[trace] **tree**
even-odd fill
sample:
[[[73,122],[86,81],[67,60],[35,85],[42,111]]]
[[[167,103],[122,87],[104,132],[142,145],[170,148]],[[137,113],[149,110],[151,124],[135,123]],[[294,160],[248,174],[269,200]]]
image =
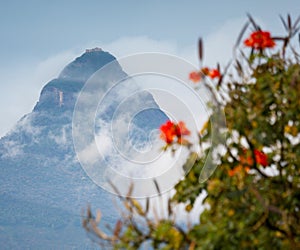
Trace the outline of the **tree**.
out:
[[[186,176],[175,186],[176,192],[168,202],[169,219],[153,220],[149,214],[149,203],[144,207],[137,201],[129,196],[121,199],[128,213],[120,219],[111,235],[104,234],[98,226],[100,215],[93,217],[90,208],[83,222],[84,227],[101,239],[108,242],[116,249],[137,249],[147,242],[155,249],[300,249],[300,76],[299,51],[295,47],[293,38],[298,34],[300,17],[293,23],[289,14],[286,20],[280,18],[287,32],[286,36],[274,37],[268,32],[261,29],[251,16],[239,36],[236,47],[237,56],[231,66],[231,73],[228,66],[221,72],[219,65],[216,69],[203,68],[190,74],[190,79],[197,84],[207,84],[205,79],[211,78],[215,85],[217,91],[214,95],[218,104],[218,108],[213,108],[210,118],[199,134],[200,144],[205,154],[190,153],[187,164],[192,162],[193,166]],[[218,148],[211,141],[213,121],[217,121],[221,110],[225,113],[227,130],[223,134],[225,143],[216,156],[209,159],[218,166],[206,181],[198,181],[207,160],[206,156],[212,148]],[[178,203],[185,203],[187,212],[193,208],[195,200],[203,191],[206,195],[202,203],[206,209],[200,215],[199,222],[185,229],[172,220],[173,206]],[[161,127],[162,139],[166,140],[166,150],[179,143],[190,147],[185,137],[189,132],[183,123],[177,124],[170,122]],[[245,40],[241,51],[238,46],[249,28],[253,29],[251,35]],[[199,41],[199,57],[202,62],[202,41]]]

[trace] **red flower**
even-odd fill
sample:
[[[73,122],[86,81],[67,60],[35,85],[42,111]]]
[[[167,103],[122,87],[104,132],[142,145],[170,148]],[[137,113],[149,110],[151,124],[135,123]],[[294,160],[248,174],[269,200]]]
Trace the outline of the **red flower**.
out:
[[[228,174],[231,178],[232,177],[236,174],[237,170],[235,167],[234,169],[232,169],[228,170]]]
[[[161,139],[163,139],[167,144],[171,144],[173,143],[175,138],[177,137],[177,143],[182,144],[188,143],[187,142],[187,141],[181,137],[185,136],[190,135],[190,131],[186,128],[185,122],[181,121],[177,124],[176,124],[171,121],[168,121],[160,127],[161,134],[160,135]]]
[[[240,172],[245,171],[246,173],[250,171],[250,168],[253,164],[253,160],[252,156],[248,154],[246,149],[243,149],[244,154],[239,156],[239,160],[240,164],[235,167],[235,168],[228,170],[228,175],[231,177],[237,174],[238,173],[242,173]],[[265,167],[268,166],[268,162],[267,155],[263,153],[263,152],[256,149],[254,149],[254,156],[257,163],[260,164]]]
[[[201,72],[205,75],[209,75],[209,71],[210,71],[208,67],[205,67],[201,69]]]
[[[221,76],[220,72],[218,71],[220,70],[214,69],[210,69],[207,67],[205,67],[201,69],[201,73],[202,71],[203,75],[208,76],[212,79],[216,78],[220,78]]]
[[[271,37],[269,32],[260,30],[252,33],[249,38],[247,38],[244,42],[245,46],[254,48],[255,49],[260,49],[271,48],[275,46],[275,42],[274,41]]]
[[[194,71],[189,74],[189,79],[195,83],[199,82],[201,80],[201,76],[199,72]]]
[[[160,127],[161,134],[160,135],[161,139],[162,139],[168,144],[174,143],[173,142],[174,138],[176,134],[176,127],[174,123],[170,121],[168,121]]]
[[[251,156],[248,156],[246,159],[244,156],[240,156],[240,161],[243,165],[252,166],[253,164],[253,160]]]
[[[216,69],[213,69],[209,71],[209,74],[210,78],[214,79],[215,78],[220,78],[221,76],[220,72]]]
[[[257,163],[260,164],[265,167],[268,166],[268,162],[267,155],[263,153],[263,152],[256,149],[254,151],[255,158]]]
[[[190,132],[186,127],[185,123],[182,121],[181,121],[177,124],[176,129],[176,133],[177,137],[185,136],[186,135],[190,135]]]
[[[247,173],[250,169],[248,166],[245,167],[241,165],[236,166],[234,169],[232,169],[228,170],[228,175],[231,177],[239,173],[242,173],[243,171]]]

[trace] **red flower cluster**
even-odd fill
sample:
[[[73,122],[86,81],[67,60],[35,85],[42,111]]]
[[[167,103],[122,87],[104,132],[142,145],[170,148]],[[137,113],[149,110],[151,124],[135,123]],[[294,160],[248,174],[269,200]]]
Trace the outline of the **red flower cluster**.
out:
[[[253,164],[253,159],[251,155],[248,155],[247,157],[247,152],[245,148],[244,153],[244,155],[240,156],[240,164],[234,168],[229,170],[228,171],[228,175],[232,177],[233,176],[243,171],[248,172]],[[254,155],[256,163],[257,163],[265,167],[268,166],[268,162],[267,155],[263,153],[263,152],[256,149],[254,149]]]
[[[252,33],[249,38],[247,38],[244,42],[245,46],[250,47],[256,49],[260,49],[271,48],[275,46],[275,42],[274,41],[271,37],[269,32],[259,30]]]
[[[190,131],[186,128],[185,122],[181,121],[177,124],[171,121],[168,121],[160,127],[161,134],[160,135],[161,139],[162,139],[168,144],[172,144],[174,141],[176,137],[177,139],[177,143],[182,144],[187,141],[182,138],[184,136],[190,135]]]
[[[221,75],[218,69],[210,69],[207,67],[203,67],[200,72],[198,72],[194,71],[190,73],[189,78],[189,79],[195,83],[199,82],[201,79],[201,73],[206,76],[208,76],[212,79],[216,78],[220,78],[221,76]]]
[[[205,67],[201,69],[201,71],[205,76],[209,76],[212,79],[216,78],[220,78],[221,76],[221,75],[218,69],[210,69],[207,67]]]

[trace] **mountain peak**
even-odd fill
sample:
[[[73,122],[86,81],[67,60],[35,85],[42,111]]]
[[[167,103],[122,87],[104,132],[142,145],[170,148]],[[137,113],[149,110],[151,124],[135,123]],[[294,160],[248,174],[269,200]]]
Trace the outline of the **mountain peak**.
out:
[[[38,102],[33,112],[23,117],[12,132],[0,140],[0,164],[1,168],[0,183],[0,240],[6,249],[94,249],[83,232],[80,222],[80,210],[91,202],[101,210],[105,216],[102,223],[114,226],[119,215],[115,209],[109,193],[100,188],[89,178],[78,160],[77,152],[73,143],[73,134],[78,124],[73,123],[73,112],[77,99],[86,79],[106,64],[116,59],[109,53],[95,48],[87,51],[68,65],[63,70],[60,77],[48,82],[43,89]],[[118,63],[114,63],[108,74],[98,75],[99,83],[95,90],[96,96],[103,83],[104,90],[109,89],[108,93],[95,111],[95,125],[89,128],[95,133],[95,137],[104,161],[99,163],[97,170],[108,169],[108,166],[117,167],[124,165],[124,157],[117,149],[113,135],[110,129],[117,116],[121,125],[128,121],[128,136],[122,137],[117,143],[122,144],[126,140],[122,147],[127,153],[127,147],[131,146],[137,154],[150,147],[149,135],[153,135],[157,128],[169,118],[160,110],[153,97],[148,91],[139,91],[133,96],[129,81],[127,85],[115,84],[115,79],[122,79],[127,76]],[[95,150],[90,148],[90,138],[88,135],[83,141],[85,156],[93,160]],[[144,166],[136,168],[126,162],[125,167],[129,166],[131,170],[138,169],[144,170]],[[151,143],[152,152],[160,152],[153,149]],[[136,162],[133,154],[132,163]],[[82,102],[84,109],[88,107]],[[136,113],[136,109],[144,111]],[[84,138],[86,132],[82,130]],[[89,117],[90,109],[86,117]],[[118,125],[121,130],[123,126]],[[136,90],[134,85],[132,89]]]
[[[99,51],[103,51],[102,48],[96,47],[91,49],[87,49],[86,48],[85,53],[90,53]]]
[[[86,49],[85,53],[78,57],[72,62],[65,67],[61,73],[60,72],[59,78],[62,79],[70,80],[74,82],[84,82],[94,73],[105,65],[117,59],[114,56],[109,53],[104,51],[100,48],[96,47],[91,49]]]
[[[81,89],[85,83],[94,73],[107,64],[117,59],[108,52],[104,51],[100,48],[96,47],[97,48],[88,49],[80,56],[70,63],[63,69],[58,78],[54,79],[46,84],[43,89],[40,96],[39,101],[35,107],[33,111],[44,110],[51,111],[51,110],[56,112],[56,108],[57,109],[61,110],[66,108],[72,110],[76,101],[77,94]],[[121,67],[117,67],[115,72],[120,72],[122,71]]]

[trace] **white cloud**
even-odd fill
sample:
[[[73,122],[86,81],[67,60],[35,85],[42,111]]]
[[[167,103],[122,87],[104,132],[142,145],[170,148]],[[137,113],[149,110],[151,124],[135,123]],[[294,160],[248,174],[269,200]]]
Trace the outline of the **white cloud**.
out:
[[[205,64],[211,66],[209,67],[214,67],[219,61],[222,66],[225,66],[228,62],[233,56],[233,47],[240,32],[242,28],[246,21],[245,17],[240,19],[229,20],[221,27],[217,31],[210,34],[205,38],[204,43],[204,60]]]
[[[118,58],[120,57],[127,56],[132,54],[148,52],[160,52],[172,54],[178,54],[179,48],[177,43],[173,41],[168,41],[162,40],[158,41],[145,36],[141,36],[137,37],[124,37],[112,42],[112,43],[107,44],[99,42],[95,42],[88,44],[89,47],[93,47],[101,45],[103,49],[110,52]]]
[[[71,126],[69,125],[64,125],[61,130],[57,133],[55,134],[54,132],[50,131],[48,135],[49,139],[50,139],[54,140],[57,145],[62,148],[66,148],[68,146],[68,142],[67,131],[71,129]]]
[[[1,152],[1,157],[5,159],[6,158],[10,158],[18,156],[23,154],[23,145],[18,144],[16,141],[4,141],[3,146],[4,146],[4,150],[5,151]]]
[[[10,69],[0,70],[0,85],[1,89],[0,96],[0,114],[1,120],[0,133],[0,137],[4,136],[16,123],[25,114],[31,112],[35,104],[38,100],[41,89],[46,83],[57,76],[64,66],[75,58],[76,54],[70,50],[56,55],[52,56],[45,60],[40,62],[29,62],[25,65],[20,65]]]

